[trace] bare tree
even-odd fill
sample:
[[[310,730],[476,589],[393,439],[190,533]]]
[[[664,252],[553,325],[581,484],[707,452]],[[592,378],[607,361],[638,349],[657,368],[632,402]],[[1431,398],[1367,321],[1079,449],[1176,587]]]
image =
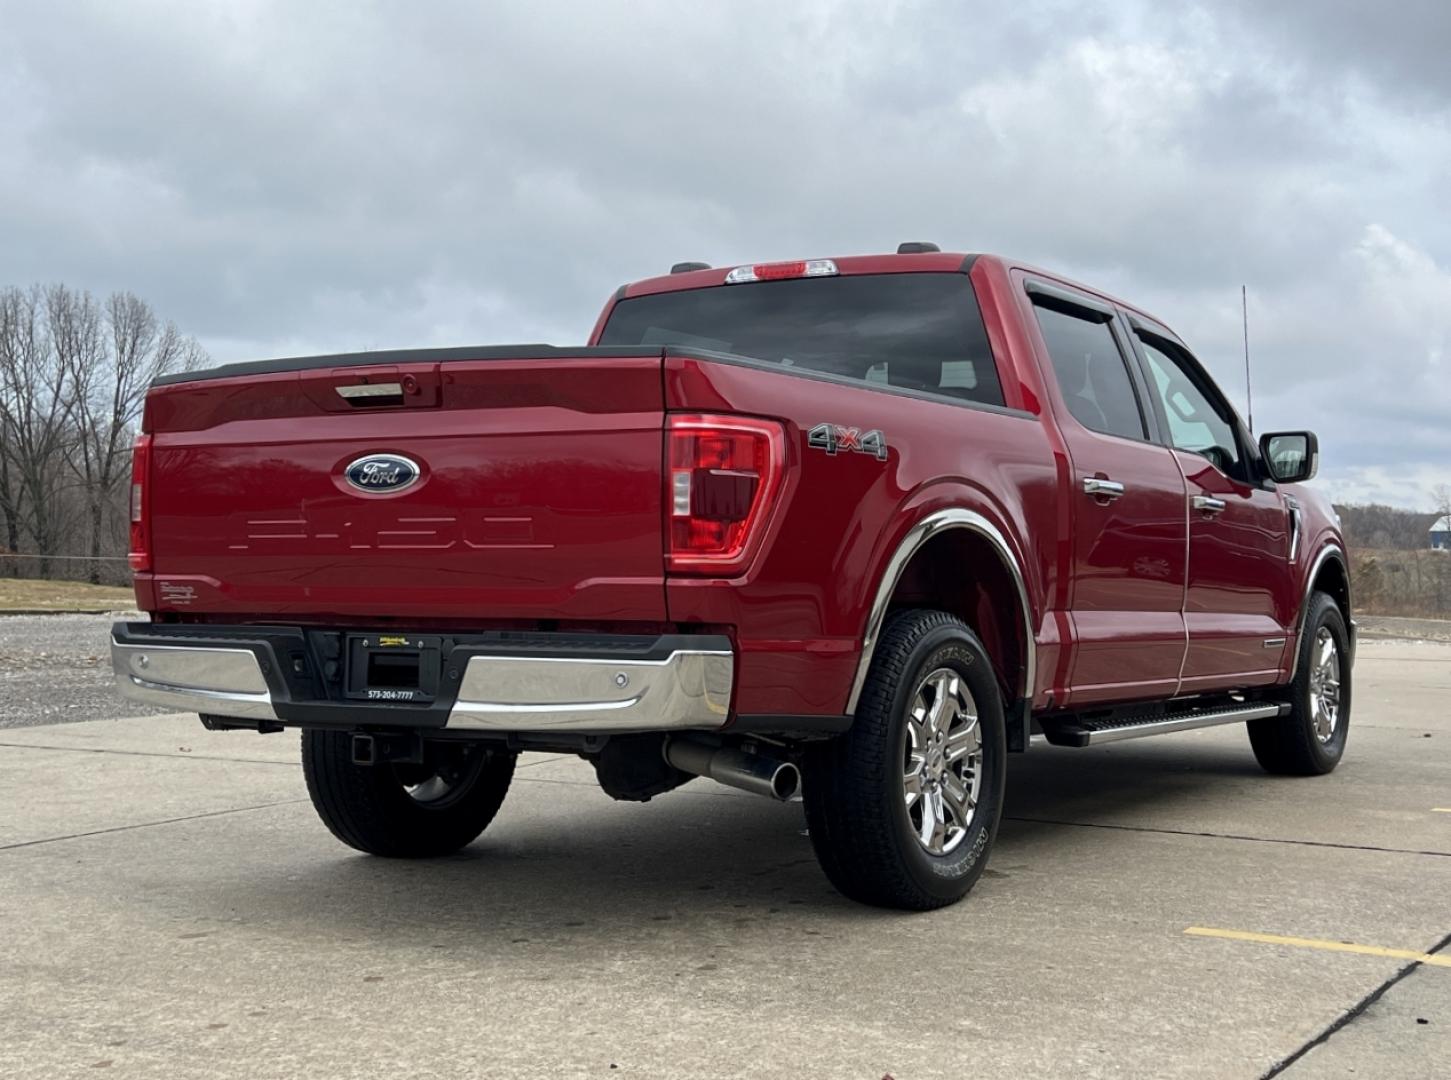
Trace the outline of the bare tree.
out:
[[[75,447],[70,460],[83,483],[89,520],[90,581],[100,582],[100,561],[106,529],[106,513],[117,488],[129,471],[131,442],[149,384],[160,375],[194,366],[206,356],[194,339],[182,335],[173,323],[161,324],[150,306],[128,292],[112,294],[106,302],[104,316],[97,316],[94,344],[88,333],[76,332],[73,348],[65,350],[64,362],[70,366],[74,398]],[[71,308],[72,322],[88,328],[84,304]]]
[[[10,445],[11,439],[7,414],[0,408],[0,513],[4,519],[4,555],[13,556],[20,548],[20,490],[12,474]],[[4,558],[0,563],[8,574],[15,574],[14,558]]]
[[[74,403],[68,365],[61,362],[47,326],[50,303],[69,304],[73,294],[58,287],[44,292],[37,287],[26,290],[11,288],[0,292],[0,422],[3,426],[7,470],[19,492],[18,508],[21,521],[40,555],[40,573],[47,576],[62,524],[61,488],[63,484],[64,459],[71,433],[70,421]]]
[[[102,305],[89,292],[56,286],[0,289],[0,533],[0,571],[15,572],[16,555],[34,556],[36,563],[20,562],[19,567],[48,577],[58,556],[83,556],[77,563],[60,563],[60,571],[83,565],[92,581],[119,577],[116,565],[102,562],[122,550],[131,444],[149,384],[159,375],[196,366],[207,358],[196,341],[158,318],[148,305],[130,293],[114,293]]]

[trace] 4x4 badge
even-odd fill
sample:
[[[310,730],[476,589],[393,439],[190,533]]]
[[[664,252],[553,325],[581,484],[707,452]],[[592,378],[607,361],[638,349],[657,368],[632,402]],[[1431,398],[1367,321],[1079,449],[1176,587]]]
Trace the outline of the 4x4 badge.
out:
[[[822,422],[808,432],[808,447],[834,455],[840,452],[856,452],[870,455],[882,461],[888,459],[888,446],[884,436],[880,430],[874,429],[863,433],[860,429]]]

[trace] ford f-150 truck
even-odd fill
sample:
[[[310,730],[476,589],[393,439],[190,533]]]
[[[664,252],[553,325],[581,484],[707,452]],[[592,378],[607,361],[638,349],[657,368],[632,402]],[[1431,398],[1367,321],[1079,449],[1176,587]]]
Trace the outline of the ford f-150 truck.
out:
[[[156,380],[134,452],[131,547],[137,603],[150,619],[113,626],[113,666],[122,693],[145,704],[198,712],[208,729],[300,730],[307,788],[321,818],[343,843],[379,856],[430,857],[469,845],[498,813],[521,750],[577,753],[613,798],[646,800],[700,775],[783,800],[801,791],[811,841],[826,875],[847,896],[882,906],[924,910],[959,900],[981,874],[1002,813],[1007,756],[1042,741],[1066,748],[1219,724],[1245,723],[1254,755],[1270,773],[1311,775],[1333,770],[1347,743],[1355,638],[1345,546],[1329,503],[1302,484],[1318,467],[1315,435],[1288,431],[1254,438],[1182,340],[1150,314],[1094,289],[1001,257],[952,254],[915,242],[893,254],[712,268],[694,262],[617,290],[584,348],[529,346],[404,350],[237,363]]]

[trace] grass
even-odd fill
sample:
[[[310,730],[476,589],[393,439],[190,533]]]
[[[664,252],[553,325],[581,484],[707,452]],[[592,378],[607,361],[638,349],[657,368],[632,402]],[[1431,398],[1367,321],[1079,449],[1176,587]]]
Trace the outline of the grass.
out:
[[[0,613],[26,611],[65,612],[104,612],[133,609],[135,605],[135,598],[131,589],[96,585],[81,582],[0,578]]]

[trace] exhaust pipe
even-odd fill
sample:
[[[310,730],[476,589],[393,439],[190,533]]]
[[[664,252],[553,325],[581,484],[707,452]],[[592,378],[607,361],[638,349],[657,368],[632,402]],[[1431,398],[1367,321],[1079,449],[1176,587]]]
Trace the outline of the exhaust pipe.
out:
[[[709,778],[726,785],[781,801],[788,801],[800,788],[800,772],[792,763],[689,739],[669,739],[664,746],[664,757],[669,764],[684,772]]]

